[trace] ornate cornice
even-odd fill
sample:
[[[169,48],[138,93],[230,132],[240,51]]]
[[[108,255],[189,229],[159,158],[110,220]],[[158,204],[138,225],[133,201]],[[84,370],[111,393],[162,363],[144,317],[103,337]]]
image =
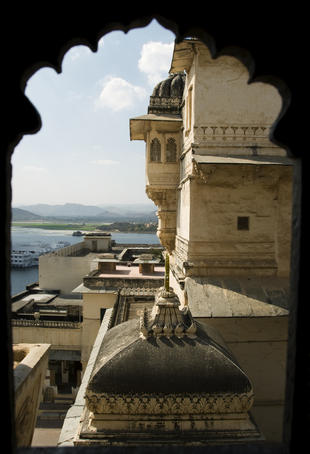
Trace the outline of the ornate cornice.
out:
[[[245,393],[193,393],[171,394],[141,394],[135,393],[131,394],[93,393],[88,390],[85,397],[88,409],[95,414],[136,415],[196,415],[238,413],[244,413],[249,411],[254,401],[254,395],[252,391]]]
[[[218,145],[223,146],[227,145],[232,146],[271,146],[272,144],[269,139],[270,131],[270,125],[216,125],[207,125],[195,127],[195,141],[203,143],[207,145]]]

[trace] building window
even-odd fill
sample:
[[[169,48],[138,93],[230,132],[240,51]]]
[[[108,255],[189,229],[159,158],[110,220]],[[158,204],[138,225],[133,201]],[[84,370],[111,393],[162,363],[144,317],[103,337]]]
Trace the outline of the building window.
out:
[[[161,162],[161,146],[160,141],[156,138],[152,140],[150,147],[150,161],[153,162]]]
[[[166,145],[166,162],[176,162],[177,148],[176,142],[174,138],[169,138]]]
[[[249,217],[246,217],[242,216],[237,218],[237,229],[240,230],[249,230]]]

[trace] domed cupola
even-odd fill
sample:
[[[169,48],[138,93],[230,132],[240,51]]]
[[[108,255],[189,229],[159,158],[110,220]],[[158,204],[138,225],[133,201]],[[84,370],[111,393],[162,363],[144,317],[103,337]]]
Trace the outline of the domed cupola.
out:
[[[166,79],[157,84],[154,89],[151,97],[148,109],[148,113],[157,114],[168,114],[179,115],[182,101],[183,93],[185,82],[185,77],[186,77],[184,73],[175,73],[177,74],[172,74]]]
[[[146,444],[177,443],[190,444],[197,442],[202,445],[219,441],[246,441],[260,438],[260,434],[248,415],[253,402],[253,392],[251,383],[234,358],[217,332],[193,319],[188,309],[180,310],[178,298],[168,284],[159,290],[152,313],[145,310],[141,313],[140,320],[131,320],[118,325],[109,330],[104,339],[87,387],[85,396],[87,408],[80,437],[90,444],[92,439],[103,444],[117,444],[125,440],[130,444],[140,443],[142,439]]]

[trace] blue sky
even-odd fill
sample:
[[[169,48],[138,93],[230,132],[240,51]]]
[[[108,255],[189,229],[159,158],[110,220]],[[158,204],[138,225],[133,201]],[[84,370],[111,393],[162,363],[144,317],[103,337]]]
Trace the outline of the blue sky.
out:
[[[129,141],[129,118],[146,114],[149,98],[155,85],[168,76],[175,35],[161,26],[154,20],[147,28],[133,30],[126,34],[122,32],[113,32],[103,37],[99,42],[99,49],[95,54],[85,46],[74,47],[64,56],[61,75],[49,68],[40,69],[28,82],[26,94],[40,113],[42,120],[42,128],[37,134],[25,136],[16,148],[12,158],[13,170],[12,188],[13,194],[12,206],[19,206],[38,203],[60,204],[69,202],[96,205],[115,203],[151,203],[145,194],[145,141]]]

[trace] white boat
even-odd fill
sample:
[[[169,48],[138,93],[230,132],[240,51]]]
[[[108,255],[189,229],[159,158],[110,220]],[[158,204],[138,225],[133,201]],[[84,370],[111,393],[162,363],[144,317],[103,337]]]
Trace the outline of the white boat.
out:
[[[25,248],[26,249],[13,249],[11,252],[11,266],[14,268],[26,268],[36,266],[38,266],[39,262],[39,256],[52,251],[52,248],[48,247],[34,249],[33,248],[29,249]]]
[[[58,241],[54,247],[51,247],[48,243],[43,243],[36,245],[32,244],[26,245],[21,245],[11,251],[11,266],[14,268],[26,268],[40,265],[39,264],[39,257],[42,255],[64,247],[70,246],[71,243],[64,241]]]
[[[11,255],[11,266],[15,268],[26,268],[31,267],[36,265],[36,259],[35,255],[33,251],[25,250],[12,250]]]

